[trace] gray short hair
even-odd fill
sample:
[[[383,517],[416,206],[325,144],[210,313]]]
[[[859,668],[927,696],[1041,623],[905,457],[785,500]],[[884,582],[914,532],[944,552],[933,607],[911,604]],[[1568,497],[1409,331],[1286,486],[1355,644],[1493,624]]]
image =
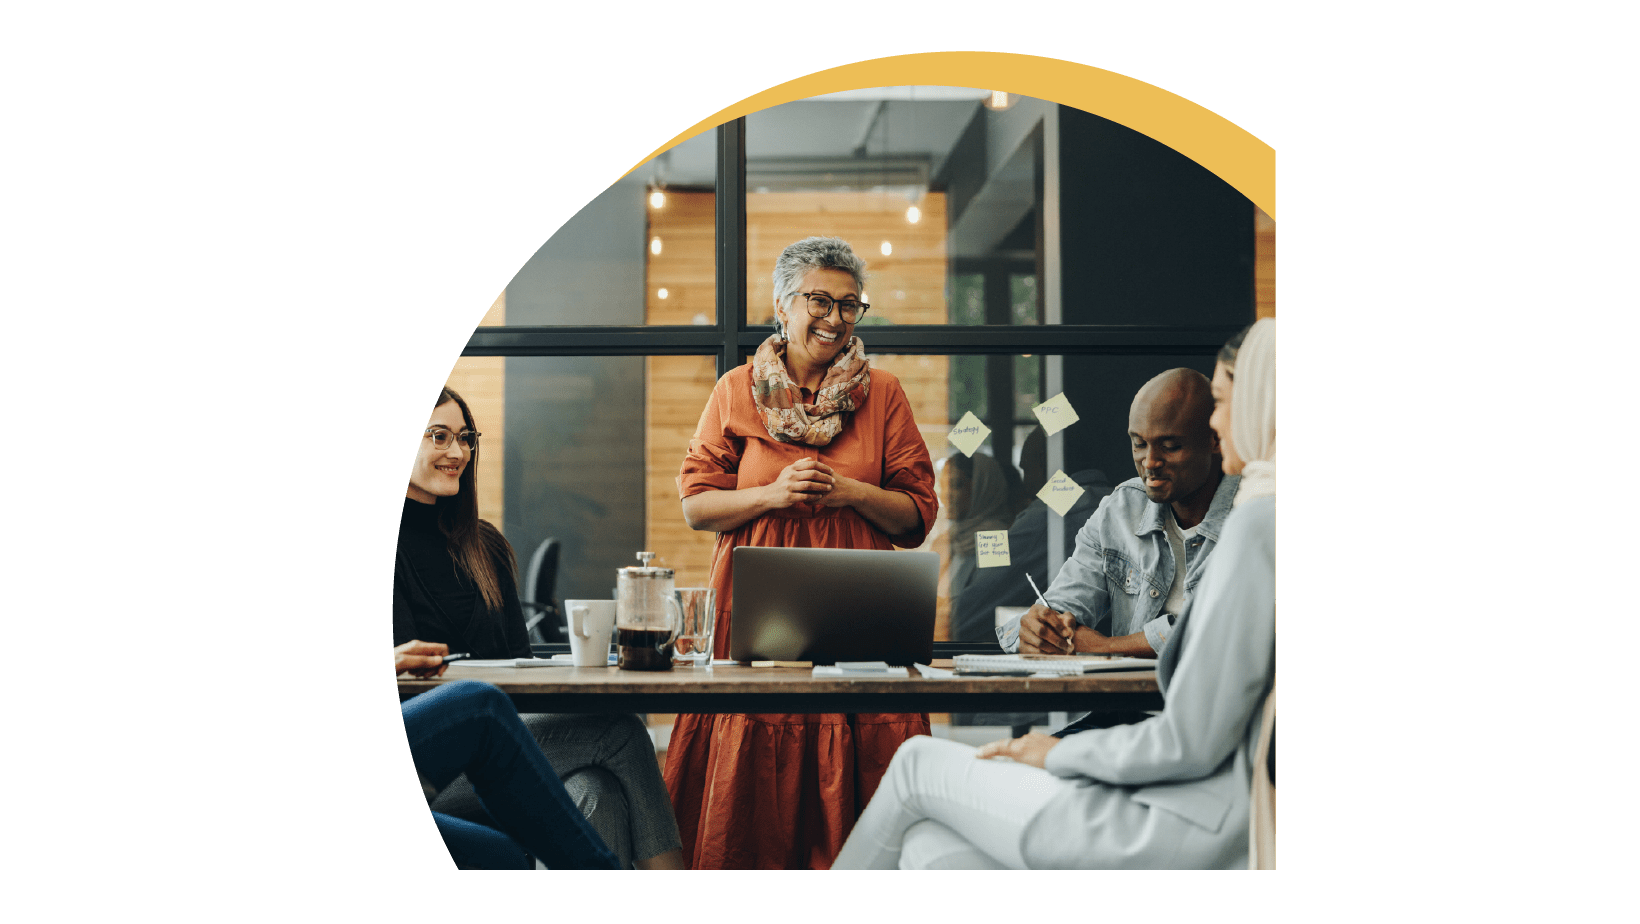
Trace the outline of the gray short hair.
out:
[[[789,305],[791,299],[796,295],[804,277],[815,269],[836,269],[850,274],[859,290],[864,293],[866,262],[855,254],[848,243],[839,238],[815,236],[803,239],[788,246],[777,260],[773,275],[774,302],[776,306]]]

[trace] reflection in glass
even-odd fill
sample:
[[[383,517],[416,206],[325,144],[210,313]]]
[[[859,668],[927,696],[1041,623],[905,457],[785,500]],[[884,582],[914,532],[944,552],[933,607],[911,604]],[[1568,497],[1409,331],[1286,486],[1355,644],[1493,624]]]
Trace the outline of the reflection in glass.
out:
[[[1128,412],[1132,397],[1146,380],[1168,369],[1183,366],[1211,373],[1213,357],[1169,354],[1104,356],[1011,355],[955,356],[872,353],[872,363],[900,378],[939,474],[941,511],[922,548],[942,555],[942,574],[937,611],[937,639],[991,641],[996,607],[1028,606],[1035,597],[1022,575],[1033,563],[1042,569],[1038,581],[1045,588],[1075,541],[1075,531],[1110,488],[1135,475],[1127,434]],[[1079,414],[1079,421],[1049,438],[1030,409],[1047,399],[1047,366],[1057,366],[1058,388]],[[1088,497],[1066,517],[1050,511],[1035,497],[1055,471],[1062,471],[1085,488]],[[1008,569],[980,567],[971,554],[976,531],[1008,529],[1012,563]],[[948,433],[956,422],[971,411],[992,431],[971,458],[949,444]],[[981,391],[964,371],[977,365],[994,367],[1001,375],[977,377],[990,388]],[[1049,532],[1056,524],[1062,535],[1055,539]]]

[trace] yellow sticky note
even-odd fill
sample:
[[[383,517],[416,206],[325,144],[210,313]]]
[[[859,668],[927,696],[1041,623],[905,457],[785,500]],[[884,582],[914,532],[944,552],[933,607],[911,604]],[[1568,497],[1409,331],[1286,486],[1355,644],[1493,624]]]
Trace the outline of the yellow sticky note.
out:
[[[1036,496],[1062,517],[1077,501],[1085,493],[1084,489],[1067,476],[1061,469],[1055,473]]]
[[[971,456],[991,431],[971,411],[965,413],[948,435],[948,441],[966,456]]]
[[[1008,534],[1006,530],[995,530],[993,531],[979,531],[975,533],[976,541],[975,547],[976,551],[977,567],[1005,567],[1010,565]]]
[[[1071,406],[1064,394],[1060,393],[1052,398],[1034,407],[1033,411],[1040,421],[1047,434],[1052,435],[1079,420],[1079,416]]]

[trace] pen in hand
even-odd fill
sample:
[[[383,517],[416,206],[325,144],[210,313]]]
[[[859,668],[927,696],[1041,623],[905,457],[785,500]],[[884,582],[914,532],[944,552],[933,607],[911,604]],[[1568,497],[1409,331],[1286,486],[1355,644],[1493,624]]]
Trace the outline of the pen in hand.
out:
[[[1051,613],[1055,612],[1051,606],[1046,601],[1031,575],[1027,572],[1026,578],[1036,596],[1039,603]],[[1068,654],[1074,654],[1074,642],[1066,638],[1065,643]]]

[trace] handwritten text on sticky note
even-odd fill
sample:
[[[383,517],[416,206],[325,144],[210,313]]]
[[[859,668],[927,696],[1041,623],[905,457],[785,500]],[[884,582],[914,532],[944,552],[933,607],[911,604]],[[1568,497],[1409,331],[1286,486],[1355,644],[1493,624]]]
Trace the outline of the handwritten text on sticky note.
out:
[[[1052,398],[1034,407],[1033,411],[1040,421],[1047,434],[1052,435],[1079,420],[1079,416],[1071,406],[1064,394],[1060,393]]]
[[[967,456],[971,455],[991,432],[971,411],[965,413],[948,435],[949,442]]]
[[[992,531],[979,531],[975,533],[977,567],[1005,567],[1010,565],[1008,534],[1006,530],[996,530]]]
[[[1063,517],[1085,492],[1083,488],[1067,476],[1061,469],[1055,473],[1038,493],[1037,497],[1058,514]]]

